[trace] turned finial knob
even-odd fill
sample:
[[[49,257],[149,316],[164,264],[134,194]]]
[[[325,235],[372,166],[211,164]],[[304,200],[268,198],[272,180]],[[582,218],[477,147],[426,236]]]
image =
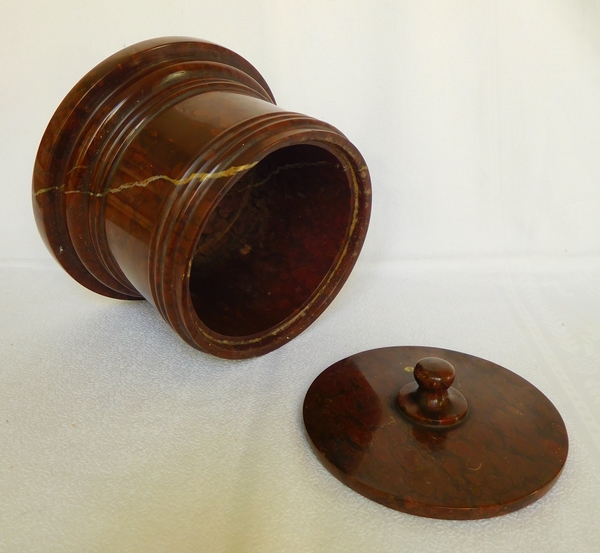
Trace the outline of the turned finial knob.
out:
[[[466,399],[459,391],[452,387],[455,377],[455,369],[449,362],[443,359],[434,357],[427,357],[420,360],[414,368],[414,377],[416,382],[404,385],[398,394],[397,402],[402,412],[413,422],[435,426],[450,426],[458,423],[466,416],[468,408]]]

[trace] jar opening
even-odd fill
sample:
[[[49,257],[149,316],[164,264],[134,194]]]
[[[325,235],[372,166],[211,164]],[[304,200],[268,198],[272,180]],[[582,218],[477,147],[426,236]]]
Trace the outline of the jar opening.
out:
[[[338,159],[326,149],[312,145],[293,145],[274,151],[241,177],[218,203],[209,216],[193,257],[189,288],[196,315],[213,332],[232,337],[247,336],[267,331],[297,313],[318,289],[342,250],[352,218],[352,195],[348,177]]]

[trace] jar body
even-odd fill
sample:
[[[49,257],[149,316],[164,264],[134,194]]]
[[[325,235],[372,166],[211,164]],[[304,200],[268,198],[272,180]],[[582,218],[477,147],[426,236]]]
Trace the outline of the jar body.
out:
[[[159,39],[136,45],[106,60],[79,83],[58,109],[41,143],[34,174],[34,206],[39,229],[52,253],[72,276],[92,290],[118,298],[144,298],[152,302],[170,325],[190,345],[225,358],[241,358],[266,353],[287,342],[309,325],[328,305],[349,275],[365,238],[370,206],[370,185],[366,166],[358,151],[339,131],[323,122],[277,107],[263,78],[245,60],[223,48],[191,39]]]

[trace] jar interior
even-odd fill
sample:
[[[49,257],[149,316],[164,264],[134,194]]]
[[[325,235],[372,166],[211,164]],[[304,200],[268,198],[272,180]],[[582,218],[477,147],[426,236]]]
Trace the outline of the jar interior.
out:
[[[222,335],[238,337],[260,333],[275,327],[300,310],[322,283],[342,249],[352,217],[352,198],[349,180],[338,159],[327,150],[314,145],[295,145],[276,150],[240,178],[220,201],[210,214],[194,254],[189,287],[196,314],[209,329]]]

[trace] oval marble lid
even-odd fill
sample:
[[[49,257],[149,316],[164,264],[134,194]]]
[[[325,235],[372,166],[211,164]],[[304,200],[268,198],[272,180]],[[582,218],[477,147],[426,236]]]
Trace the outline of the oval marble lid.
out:
[[[533,503],[550,489],[561,473],[568,453],[568,439],[564,422],[553,404],[535,387],[519,376],[496,364],[464,353],[429,347],[390,347],[362,352],[335,363],[317,377],[306,394],[303,409],[304,424],[313,449],[326,468],[342,482],[366,497],[393,509],[420,516],[445,519],[480,519],[506,514]]]

